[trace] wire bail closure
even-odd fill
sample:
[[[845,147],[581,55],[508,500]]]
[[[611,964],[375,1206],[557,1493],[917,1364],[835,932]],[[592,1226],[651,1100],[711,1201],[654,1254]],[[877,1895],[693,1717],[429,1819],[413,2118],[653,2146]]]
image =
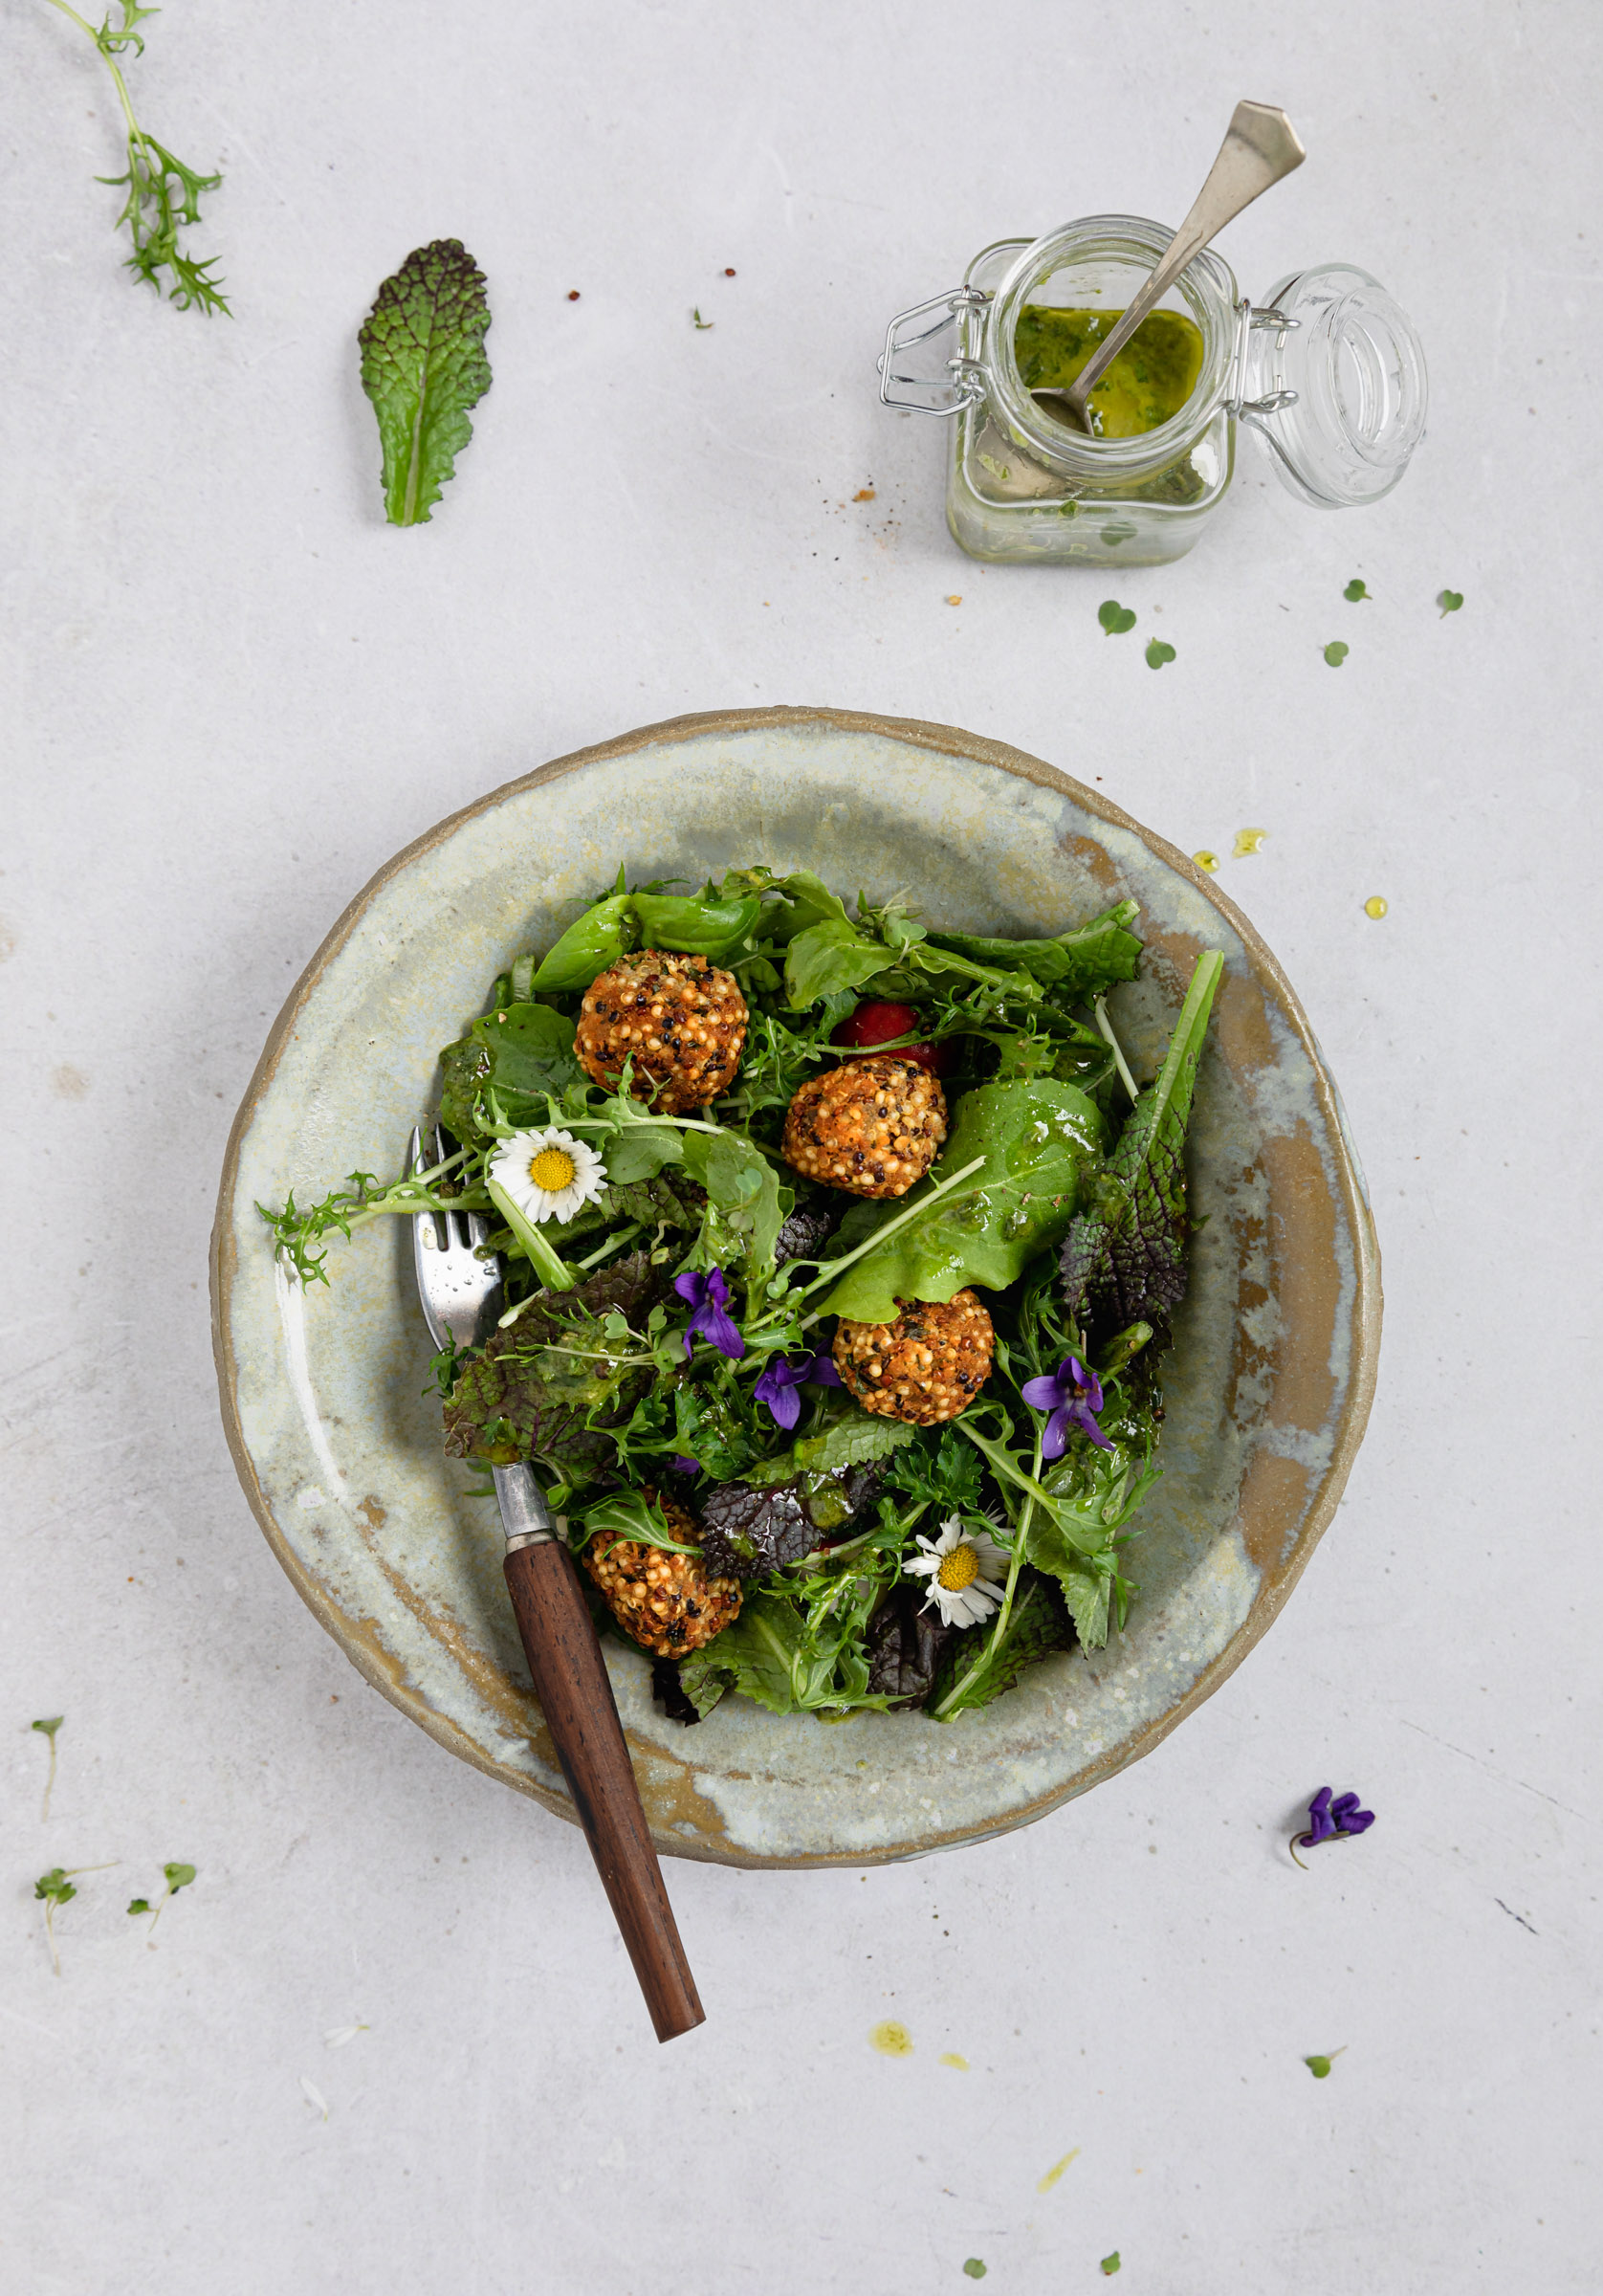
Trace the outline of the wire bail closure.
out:
[[[1252,333],[1270,328],[1278,330],[1278,339],[1284,341],[1285,334],[1300,327],[1302,322],[1274,306],[1256,308],[1244,298],[1237,307],[1240,322],[1235,369],[1230,394],[1223,402],[1224,412],[1254,429],[1289,471],[1292,467],[1270,417],[1299,402],[1296,390],[1282,389],[1249,400],[1246,394]]]
[[[984,310],[993,298],[967,284],[933,297],[896,315],[888,325],[885,347],[877,363],[881,403],[894,410],[924,413],[947,420],[986,396],[984,374],[977,362],[959,356],[946,361],[946,377],[923,377],[900,371],[895,362],[957,324],[962,313]],[[940,314],[932,323],[910,333],[905,331],[933,313]]]

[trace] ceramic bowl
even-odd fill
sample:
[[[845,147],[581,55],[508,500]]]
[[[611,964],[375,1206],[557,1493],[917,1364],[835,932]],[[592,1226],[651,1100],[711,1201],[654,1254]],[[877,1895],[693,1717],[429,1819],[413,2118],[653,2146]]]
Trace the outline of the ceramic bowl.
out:
[[[442,1452],[437,1403],[423,1397],[430,1349],[411,1290],[404,1225],[376,1224],[330,1248],[331,1286],[304,1292],[276,1266],[254,1203],[316,1199],[352,1171],[396,1172],[410,1125],[433,1105],[437,1054],[483,1006],[490,982],[521,949],[545,946],[623,863],[632,878],[692,877],[760,860],[880,897],[897,889],[951,928],[1009,935],[1053,933],[1127,895],[1139,901],[1147,953],[1141,982],[1116,990],[1109,1009],[1137,1070],[1153,1073],[1197,951],[1222,949],[1226,970],[1197,1086],[1192,1135],[1194,1275],[1167,1367],[1162,1481],[1146,1504],[1127,1567],[1142,1588],[1126,1631],[1101,1651],[1055,1656],[993,1705],[942,1727],[916,1713],[780,1718],[737,1696],[688,1730],[653,1707],[645,1655],[610,1643],[606,1659],[659,1849],[745,1866],[875,1864],[977,1840],[1038,1819],[1146,1754],[1221,1683],[1274,1620],[1334,1510],[1371,1405],[1381,1311],[1376,1243],[1336,1092],[1288,982],[1244,918],[1183,856],[1097,794],[1034,758],[953,729],[826,710],[781,709],[683,718],[540,767],[432,828],[378,872],[317,952],[274,1027],[230,1138],[213,1240],[213,1329],[225,1422],[249,1502],[293,1584],[367,1680],[449,1751],[566,1818],[573,1812],[528,1679],[503,1583],[496,1511]]]

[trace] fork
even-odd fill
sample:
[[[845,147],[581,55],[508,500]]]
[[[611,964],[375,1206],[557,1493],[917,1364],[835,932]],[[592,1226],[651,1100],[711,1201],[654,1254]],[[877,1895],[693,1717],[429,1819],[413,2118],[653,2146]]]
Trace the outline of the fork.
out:
[[[506,1541],[505,1576],[534,1687],[575,1807],[661,2042],[676,2037],[705,2020],[652,1844],[604,1661],[571,1554],[528,1464],[493,1468]],[[482,1345],[495,1328],[505,1296],[499,1259],[483,1251],[490,1226],[479,1213],[427,1210],[413,1216],[413,1255],[420,1303],[435,1347]],[[413,1128],[407,1167],[415,1176],[426,1170],[420,1129]],[[434,1126],[434,1163],[451,1154],[448,1135]]]

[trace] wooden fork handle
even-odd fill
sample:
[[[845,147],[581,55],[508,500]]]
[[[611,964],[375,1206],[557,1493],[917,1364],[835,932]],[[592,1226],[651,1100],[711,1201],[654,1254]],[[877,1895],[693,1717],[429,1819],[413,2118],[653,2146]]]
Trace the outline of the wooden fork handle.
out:
[[[652,1843],[600,1645],[571,1555],[560,1539],[546,1538],[507,1553],[505,1575],[535,1689],[575,1806],[660,2042],[675,2038],[704,2021],[704,2014],[680,1939]]]

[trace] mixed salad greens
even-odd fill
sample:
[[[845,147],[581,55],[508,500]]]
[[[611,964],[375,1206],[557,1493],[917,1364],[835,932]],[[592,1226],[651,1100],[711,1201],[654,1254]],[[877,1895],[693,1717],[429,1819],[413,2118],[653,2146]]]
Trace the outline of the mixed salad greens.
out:
[[[1123,1569],[1131,1521],[1153,1482],[1163,1409],[1156,1366],[1186,1283],[1185,1137],[1197,1068],[1223,960],[1199,957],[1158,1076],[1139,1089],[1109,1027],[1106,992],[1135,976],[1142,950],[1129,901],[1050,938],[1018,939],[941,932],[897,899],[848,905],[814,875],[752,867],[695,891],[619,880],[542,955],[521,955],[494,983],[487,1009],[442,1056],[441,1121],[456,1147],[429,1169],[388,1184],[361,1172],[317,1206],[262,1213],[301,1280],[326,1280],[321,1239],[379,1216],[450,1206],[487,1213],[505,1276],[505,1314],[485,1346],[435,1358],[449,1451],[490,1465],[533,1460],[577,1555],[603,1533],[739,1578],[739,1614],[700,1647],[657,1664],[657,1694],[687,1722],[736,1691],[781,1714],[918,1707],[940,1722],[990,1702],[1048,1652],[1105,1644],[1136,1590]],[[686,1114],[662,1114],[626,1060],[614,1086],[582,1068],[575,1037],[584,991],[633,951],[684,952],[734,977],[749,1015],[737,1070],[721,1096]],[[949,1134],[933,1168],[901,1197],[864,1198],[803,1177],[780,1152],[788,1107],[810,1078],[864,1055],[898,1055],[942,1076]],[[862,1406],[830,1361],[836,1319],[889,1325],[907,1302],[942,1302],[972,1289],[996,1326],[990,1378],[964,1409],[934,1425]],[[507,1141],[566,1139],[567,1217],[532,1217],[494,1175]]]

